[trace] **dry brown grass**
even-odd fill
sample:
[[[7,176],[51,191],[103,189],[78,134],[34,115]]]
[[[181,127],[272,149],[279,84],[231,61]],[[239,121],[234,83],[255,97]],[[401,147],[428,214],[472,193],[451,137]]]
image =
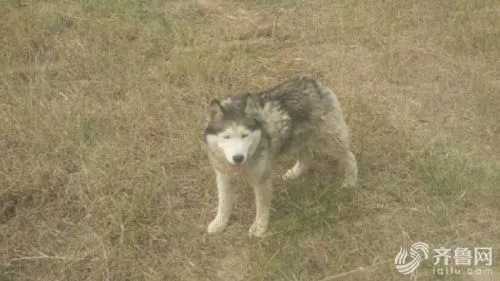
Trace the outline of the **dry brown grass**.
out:
[[[119,0],[53,1],[5,0],[0,6],[0,277],[1,281],[29,280],[411,280],[397,273],[391,264],[400,246],[423,240],[433,246],[493,246],[495,258],[499,254],[500,141],[500,5],[495,0],[449,1],[309,1],[289,0],[229,1],[215,0],[191,1]],[[360,187],[353,191],[338,190],[336,177],[331,177],[332,163],[316,164],[314,171],[298,183],[286,184],[278,180],[269,238],[249,239],[246,234],[254,210],[251,190],[242,186],[232,223],[222,235],[208,236],[204,230],[215,211],[214,179],[201,145],[200,130],[207,100],[241,90],[261,89],[294,74],[312,74],[338,93],[353,132],[353,140],[360,167]],[[425,263],[413,280],[438,280]],[[447,276],[445,280],[484,280],[463,276]],[[498,280],[499,268],[486,280]]]

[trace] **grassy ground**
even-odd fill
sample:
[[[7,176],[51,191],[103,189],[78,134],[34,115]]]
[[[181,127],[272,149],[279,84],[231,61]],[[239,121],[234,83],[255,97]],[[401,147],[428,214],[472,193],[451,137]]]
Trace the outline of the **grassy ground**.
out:
[[[498,256],[500,249],[500,5],[495,0],[421,1],[238,0],[158,1],[107,0],[55,1],[2,0],[0,12],[0,280],[302,280],[499,280]],[[242,182],[235,214],[228,229],[218,236],[207,236],[205,228],[215,214],[216,198],[214,177],[202,147],[200,132],[208,100],[237,91],[262,89],[295,74],[310,74],[332,88],[338,95],[346,113],[360,167],[360,184],[356,190],[339,190],[334,162],[316,163],[312,172],[296,183],[284,183],[276,178],[276,193],[269,235],[261,240],[246,237],[254,212],[252,191]],[[420,240],[434,247],[494,247],[494,276],[433,276],[431,261],[425,262],[412,278],[398,274],[392,262],[401,245],[406,247]],[[284,159],[281,171],[294,160]]]

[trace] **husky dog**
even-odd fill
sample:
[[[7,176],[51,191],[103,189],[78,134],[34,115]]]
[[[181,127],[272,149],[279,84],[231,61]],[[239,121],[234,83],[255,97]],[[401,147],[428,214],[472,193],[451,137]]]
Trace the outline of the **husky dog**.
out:
[[[350,148],[348,129],[343,117],[340,105],[335,95],[326,87],[309,77],[296,77],[267,90],[256,93],[239,93],[220,101],[215,98],[211,103],[207,123],[204,130],[205,141],[209,159],[215,171],[218,194],[218,207],[216,217],[208,226],[207,232],[214,233],[222,231],[227,225],[232,207],[235,190],[231,183],[235,177],[244,177],[253,185],[256,201],[256,218],[249,230],[250,235],[261,237],[267,229],[270,214],[271,192],[271,173],[277,157],[284,152],[292,152],[298,155],[297,163],[281,177],[285,180],[292,180],[297,178],[307,170],[312,158],[311,151],[318,151],[324,154],[331,155],[337,159],[344,174],[343,188],[355,186],[357,179],[357,166],[355,157]]]

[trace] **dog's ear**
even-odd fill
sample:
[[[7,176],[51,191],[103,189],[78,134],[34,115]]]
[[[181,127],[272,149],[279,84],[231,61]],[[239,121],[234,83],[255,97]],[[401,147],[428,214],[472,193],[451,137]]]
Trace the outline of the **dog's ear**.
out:
[[[245,113],[250,113],[255,112],[258,108],[258,102],[254,96],[249,93],[246,95],[245,102]]]
[[[221,102],[217,99],[213,99],[210,104],[209,114],[208,118],[210,119],[208,120],[220,120],[222,119],[224,114],[222,106],[220,103]]]

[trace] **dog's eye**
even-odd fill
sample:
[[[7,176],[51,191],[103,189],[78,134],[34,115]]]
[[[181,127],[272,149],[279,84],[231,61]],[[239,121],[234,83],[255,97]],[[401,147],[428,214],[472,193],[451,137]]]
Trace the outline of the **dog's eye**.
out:
[[[248,134],[242,134],[241,137],[244,138],[248,137]]]
[[[230,139],[230,136],[228,135],[222,137],[225,139]]]

